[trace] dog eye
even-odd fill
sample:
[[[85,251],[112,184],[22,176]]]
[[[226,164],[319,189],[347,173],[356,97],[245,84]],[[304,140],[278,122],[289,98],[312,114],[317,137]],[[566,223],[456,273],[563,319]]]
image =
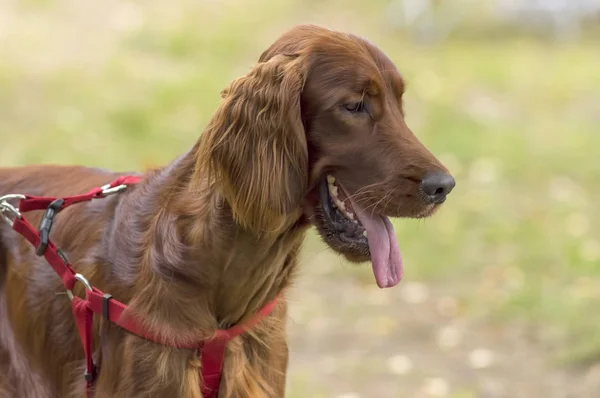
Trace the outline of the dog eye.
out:
[[[357,113],[364,112],[366,111],[366,107],[364,103],[365,102],[360,101],[359,102],[355,102],[349,103],[344,105],[344,109],[349,112],[352,113]]]

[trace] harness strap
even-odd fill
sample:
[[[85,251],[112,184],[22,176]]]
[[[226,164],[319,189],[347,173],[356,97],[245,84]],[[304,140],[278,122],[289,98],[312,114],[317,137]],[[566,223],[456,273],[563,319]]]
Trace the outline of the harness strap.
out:
[[[221,329],[217,330],[214,337],[203,342],[167,341],[151,334],[134,316],[123,315],[128,306],[95,289],[86,291],[87,307],[96,314],[100,314],[113,323],[134,334],[147,340],[177,348],[198,349],[201,360],[202,383],[201,390],[204,398],[216,398],[221,380],[226,345],[231,340],[255,326],[259,321],[270,314],[277,304],[277,297],[264,306],[251,318],[241,324],[235,325],[228,329]]]
[[[131,333],[150,341],[163,345],[170,346],[176,348],[193,349],[197,349],[202,345],[195,341],[174,341],[171,339],[161,338],[152,334],[134,314],[124,314],[128,306],[118,301],[110,296],[95,288],[92,290],[86,290],[86,304],[89,310],[102,316],[109,321],[117,325]]]
[[[217,330],[215,337],[211,340],[205,341],[201,354],[203,383],[202,388],[203,397],[210,398],[216,398],[221,380],[225,349],[228,342],[243,333],[255,326],[261,319],[269,315],[273,310],[277,303],[277,297],[269,302],[258,311],[254,316],[243,323],[235,325],[225,330],[221,329]]]
[[[72,309],[85,356],[86,366],[85,376],[87,397],[92,398],[94,382],[97,375],[97,368],[93,361],[93,314],[100,314],[107,320],[144,339],[175,348],[198,349],[201,360],[201,390],[204,398],[217,398],[222,375],[224,353],[228,342],[253,327],[262,319],[270,314],[277,304],[277,297],[265,305],[251,318],[242,323],[225,330],[219,329],[212,338],[202,341],[175,341],[153,335],[134,314],[125,314],[128,307],[90,284],[82,275],[76,273],[71,267],[66,257],[49,238],[54,216],[69,205],[101,198],[123,191],[129,185],[139,182],[141,178],[137,176],[122,176],[107,185],[93,189],[82,195],[61,198],[20,195],[6,195],[0,199],[0,213],[13,229],[34,246],[38,255],[42,255],[59,276],[72,302]],[[35,210],[46,210],[38,231],[20,213]],[[71,291],[78,280],[87,286],[85,299],[72,295]],[[20,199],[18,208],[13,207],[8,200],[14,198]],[[6,217],[5,212],[11,212],[14,219]]]
[[[113,194],[118,193],[126,189],[128,185],[137,184],[142,178],[138,176],[122,176],[108,184],[91,190],[84,194],[62,198],[64,201],[57,211],[58,212],[74,204],[95,199],[103,198]],[[19,205],[19,210],[23,213],[35,210],[44,210],[48,208],[52,202],[56,200],[56,197],[49,197],[25,195],[25,198],[20,200]]]
[[[59,250],[52,241],[49,241],[43,255],[46,260],[62,280],[65,289],[71,290],[77,281],[75,278],[75,273],[71,267],[69,266],[66,257]],[[40,236],[37,230],[23,217],[14,219],[13,229],[21,235],[35,247],[38,247],[40,242]]]
[[[93,333],[93,312],[88,307],[86,301],[78,297],[74,297],[72,303],[72,308],[77,327],[83,347],[86,361],[86,369],[84,375],[86,383],[86,392],[88,397],[93,397],[93,384],[96,377],[96,368],[93,359],[92,353],[93,347],[92,343]]]

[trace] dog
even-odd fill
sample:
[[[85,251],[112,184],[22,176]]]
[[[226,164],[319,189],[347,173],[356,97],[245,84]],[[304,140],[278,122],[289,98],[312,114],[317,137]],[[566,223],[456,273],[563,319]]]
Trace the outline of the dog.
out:
[[[357,36],[312,25],[299,25],[286,32],[260,56],[257,65],[221,92],[221,103],[193,148],[164,167],[135,175],[141,180],[119,194],[70,206],[56,217],[49,237],[90,284],[110,294],[143,319],[152,333],[173,338],[209,338],[218,328],[227,328],[245,321],[271,300],[278,298],[273,311],[248,331],[227,343],[218,397],[284,397],[288,356],[286,337],[286,292],[294,277],[305,232],[314,224],[324,243],[353,263],[372,262],[374,281],[381,289],[399,284],[404,268],[390,217],[424,218],[433,215],[456,184],[451,174],[406,126],[402,102],[405,84],[393,62],[373,44]],[[86,365],[72,310],[60,279],[29,243],[3,222],[0,228],[0,396],[29,398],[84,397],[82,379]],[[144,339],[96,316],[93,325],[93,356],[100,369],[94,385],[95,397],[202,397],[198,350],[171,347]],[[41,165],[0,169],[0,195],[19,194],[61,197],[79,194],[128,174],[77,166]],[[40,224],[43,212],[35,211],[27,216],[32,225]],[[72,291],[78,297],[85,295],[85,286],[77,284]]]

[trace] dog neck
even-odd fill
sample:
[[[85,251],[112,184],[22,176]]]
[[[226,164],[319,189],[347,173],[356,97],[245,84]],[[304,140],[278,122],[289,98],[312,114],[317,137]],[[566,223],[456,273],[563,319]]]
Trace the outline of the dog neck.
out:
[[[219,192],[214,182],[200,178],[202,171],[195,170],[195,149],[192,150],[166,167],[149,173],[147,179],[124,197],[118,207],[109,245],[110,261],[131,293],[130,306],[146,319],[167,333],[194,334],[210,333],[217,328],[225,328],[244,320],[281,292],[290,283],[306,226],[298,222],[281,233],[261,236],[244,229],[235,222],[231,209]]]

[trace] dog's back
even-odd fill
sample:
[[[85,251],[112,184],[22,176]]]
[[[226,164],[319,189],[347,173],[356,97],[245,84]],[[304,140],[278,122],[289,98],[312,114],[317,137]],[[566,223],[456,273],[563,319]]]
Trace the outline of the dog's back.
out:
[[[43,259],[36,256],[32,248],[4,221],[0,219],[0,397],[46,398],[56,396],[55,387],[43,382],[50,379],[39,375],[44,372],[61,372],[62,369],[43,369],[44,363],[31,363],[28,358],[38,358],[41,351],[48,353],[59,352],[67,337],[55,339],[53,334],[52,313],[60,304],[55,300],[60,281]],[[59,197],[82,194],[94,187],[104,185],[119,175],[105,170],[74,166],[30,166],[15,168],[0,168],[0,197],[10,194],[22,194],[38,196],[54,196]],[[98,231],[91,231],[86,225],[105,225],[98,222],[92,223],[92,219],[105,216],[112,206],[105,200],[95,203],[83,203],[78,205],[95,211],[78,211],[77,206],[66,210],[57,218],[52,238],[68,253],[71,261],[76,262],[82,255],[72,250],[82,239],[99,239]],[[42,211],[27,213],[27,218],[34,226],[38,225]],[[58,311],[70,312],[70,307],[64,295],[64,307]],[[39,306],[47,306],[46,316],[40,317]],[[17,205],[18,200],[11,200],[10,204]],[[30,311],[30,307],[35,307],[36,311]],[[76,340],[68,344],[79,344]],[[38,327],[33,331],[33,325]],[[29,318],[28,322],[22,321]]]

